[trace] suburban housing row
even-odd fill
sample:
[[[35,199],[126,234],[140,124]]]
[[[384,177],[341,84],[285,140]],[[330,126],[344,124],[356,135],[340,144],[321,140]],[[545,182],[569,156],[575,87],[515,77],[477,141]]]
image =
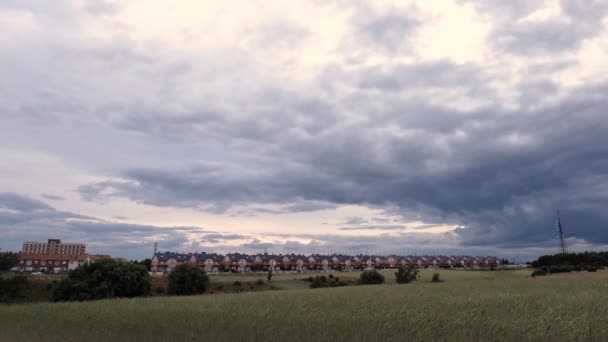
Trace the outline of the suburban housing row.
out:
[[[494,267],[500,265],[500,260],[496,257],[464,256],[403,256],[391,255],[387,256],[371,255],[345,255],[341,254],[325,255],[315,254],[311,255],[291,254],[246,254],[234,253],[225,255],[213,253],[180,253],[164,252],[154,254],[151,260],[151,271],[155,274],[166,274],[170,272],[178,265],[184,263],[198,266],[209,272],[229,272],[274,271],[293,271],[304,272],[310,270],[351,270],[369,268],[394,268],[407,265],[423,268],[433,267],[440,268],[471,268]]]

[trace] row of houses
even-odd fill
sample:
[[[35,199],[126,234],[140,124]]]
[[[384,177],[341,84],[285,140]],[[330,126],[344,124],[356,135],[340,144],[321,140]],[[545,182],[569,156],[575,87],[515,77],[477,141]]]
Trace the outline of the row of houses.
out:
[[[32,253],[18,253],[19,263],[11,270],[19,272],[61,273],[64,273],[74,269],[83,264],[89,263],[104,258],[111,258],[107,255],[74,254],[54,254]]]
[[[494,267],[500,265],[500,259],[493,257],[465,256],[403,256],[391,255],[387,256],[373,255],[349,255],[337,254],[327,255],[315,254],[311,255],[291,254],[247,254],[233,253],[224,255],[215,253],[179,253],[165,252],[154,254],[151,260],[151,270],[153,274],[169,274],[178,264],[186,263],[200,267],[209,272],[230,272],[275,271],[292,271],[303,272],[313,270],[341,270],[345,271],[368,268],[395,268],[408,265],[420,268],[473,268]]]

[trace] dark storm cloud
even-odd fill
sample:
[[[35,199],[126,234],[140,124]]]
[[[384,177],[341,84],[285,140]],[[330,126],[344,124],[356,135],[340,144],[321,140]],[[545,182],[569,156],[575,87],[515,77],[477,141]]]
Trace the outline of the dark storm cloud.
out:
[[[586,212],[589,219],[576,222],[569,234],[593,243],[606,243],[608,233],[600,228],[608,219],[596,205],[607,200],[607,193],[601,191],[608,171],[608,154],[603,146],[608,128],[603,122],[608,101],[606,83],[574,90],[557,103],[529,109],[514,110],[485,108],[464,112],[430,106],[407,107],[402,113],[395,107],[377,115],[383,119],[375,122],[372,115],[362,126],[352,126],[347,129],[330,129],[331,133],[310,139],[296,136],[276,137],[276,158],[262,159],[249,165],[207,164],[184,169],[131,169],[123,174],[124,181],[95,183],[80,188],[84,198],[125,197],[139,202],[162,206],[229,207],[236,204],[261,203],[287,203],[300,200],[323,201],[336,204],[395,205],[405,217],[420,219],[430,224],[457,224],[466,227],[458,231],[465,245],[491,245],[511,246],[538,243],[553,239],[553,215],[558,207],[584,218]],[[383,130],[393,125],[395,131]],[[445,118],[449,125],[437,118]]]

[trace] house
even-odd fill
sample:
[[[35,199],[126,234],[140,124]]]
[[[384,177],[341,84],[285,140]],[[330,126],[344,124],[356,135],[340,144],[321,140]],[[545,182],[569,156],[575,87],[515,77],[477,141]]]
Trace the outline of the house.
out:
[[[18,253],[19,262],[16,268],[17,271],[22,272],[62,273],[64,273],[74,269],[83,264],[89,263],[104,258],[111,258],[107,255],[72,254],[55,254],[33,253]]]
[[[367,268],[394,268],[402,266],[413,266],[421,268],[434,267],[490,267],[498,265],[499,259],[495,257],[441,256],[404,256],[392,255],[388,256],[374,255],[357,255],[329,254],[331,255],[313,254],[308,256],[299,254],[252,254],[231,253],[223,255],[215,253],[182,253],[165,252],[153,254],[151,265],[151,273],[161,275],[170,273],[176,266],[182,263],[188,263],[201,268],[208,272],[266,272],[270,270],[274,272],[290,271],[303,272],[314,270],[332,271],[337,270],[349,271]]]

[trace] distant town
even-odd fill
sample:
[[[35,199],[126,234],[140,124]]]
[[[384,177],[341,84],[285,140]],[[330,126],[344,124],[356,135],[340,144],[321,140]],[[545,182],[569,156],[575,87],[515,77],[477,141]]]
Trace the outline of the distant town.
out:
[[[170,273],[177,265],[185,263],[198,266],[209,273],[228,272],[253,272],[266,271],[281,272],[292,271],[296,272],[319,271],[351,271],[369,268],[385,269],[406,266],[412,266],[420,268],[465,268],[469,269],[497,267],[508,262],[493,256],[453,256],[435,255],[413,256],[385,255],[305,254],[274,254],[264,253],[252,254],[230,253],[226,254],[210,253],[187,253],[159,252],[155,250],[151,258],[149,272],[154,275],[164,275]],[[19,263],[12,270],[19,272],[65,273],[83,264],[88,263],[104,258],[111,258],[111,255],[87,254],[85,243],[65,243],[58,239],[48,239],[47,242],[24,242],[22,251],[18,253]]]

